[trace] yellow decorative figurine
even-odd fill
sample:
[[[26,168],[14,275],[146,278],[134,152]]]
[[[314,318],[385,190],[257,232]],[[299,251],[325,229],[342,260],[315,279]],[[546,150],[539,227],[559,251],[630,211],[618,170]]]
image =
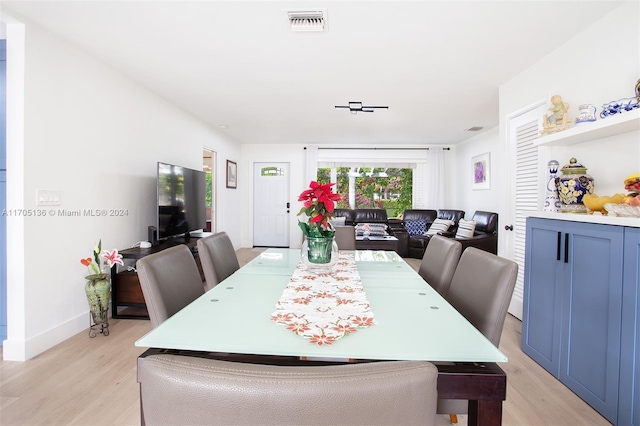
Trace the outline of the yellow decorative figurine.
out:
[[[551,97],[551,107],[549,108],[550,114],[545,114],[543,120],[543,129],[540,135],[544,135],[567,129],[569,120],[568,116],[569,104],[564,102],[563,101],[560,95],[555,95]]]

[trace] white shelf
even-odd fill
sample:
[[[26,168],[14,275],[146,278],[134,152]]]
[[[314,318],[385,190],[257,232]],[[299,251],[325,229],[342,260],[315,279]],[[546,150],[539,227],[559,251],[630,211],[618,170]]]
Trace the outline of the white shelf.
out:
[[[566,146],[625,133],[640,130],[640,108],[635,110],[624,112],[588,123],[583,123],[569,129],[538,138],[535,143],[536,146]]]

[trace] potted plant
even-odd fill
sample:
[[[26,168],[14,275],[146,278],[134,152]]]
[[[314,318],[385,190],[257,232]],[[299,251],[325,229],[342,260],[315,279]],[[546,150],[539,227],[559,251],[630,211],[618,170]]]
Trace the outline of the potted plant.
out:
[[[310,267],[330,267],[336,260],[337,246],[334,240],[335,231],[330,223],[335,207],[335,203],[343,198],[339,195],[333,192],[331,188],[335,183],[320,184],[313,180],[307,189],[300,194],[298,200],[304,203],[297,216],[304,215],[304,220],[299,220],[298,224],[306,238],[303,244],[301,255],[304,262]]]
[[[119,254],[117,249],[102,251],[102,245],[101,240],[95,246],[91,257],[81,259],[81,264],[87,267],[90,273],[86,277],[85,290],[90,310],[92,320],[92,324],[90,330],[90,337],[94,337],[95,333],[94,326],[99,326],[100,334],[109,335],[107,314],[110,295],[110,270],[115,264],[124,265],[122,259],[122,255]]]

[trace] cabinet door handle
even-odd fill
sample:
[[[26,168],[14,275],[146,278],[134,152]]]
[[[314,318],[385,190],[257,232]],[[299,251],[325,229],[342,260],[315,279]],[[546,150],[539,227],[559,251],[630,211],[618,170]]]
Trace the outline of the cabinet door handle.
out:
[[[561,259],[561,232],[557,232],[557,261],[560,261]]]
[[[569,238],[568,233],[565,233],[565,237],[564,258],[564,263],[568,263],[569,249]]]

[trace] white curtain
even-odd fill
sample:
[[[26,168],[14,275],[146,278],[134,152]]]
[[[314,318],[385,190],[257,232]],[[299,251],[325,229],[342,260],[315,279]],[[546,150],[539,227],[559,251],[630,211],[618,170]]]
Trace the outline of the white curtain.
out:
[[[305,150],[306,151],[305,172],[305,187],[308,187],[309,183],[317,180],[318,158],[318,146],[307,146]]]
[[[413,174],[413,208],[436,209],[440,206],[445,206],[445,179],[444,150],[439,147],[430,147],[426,154],[426,162],[418,162]]]

